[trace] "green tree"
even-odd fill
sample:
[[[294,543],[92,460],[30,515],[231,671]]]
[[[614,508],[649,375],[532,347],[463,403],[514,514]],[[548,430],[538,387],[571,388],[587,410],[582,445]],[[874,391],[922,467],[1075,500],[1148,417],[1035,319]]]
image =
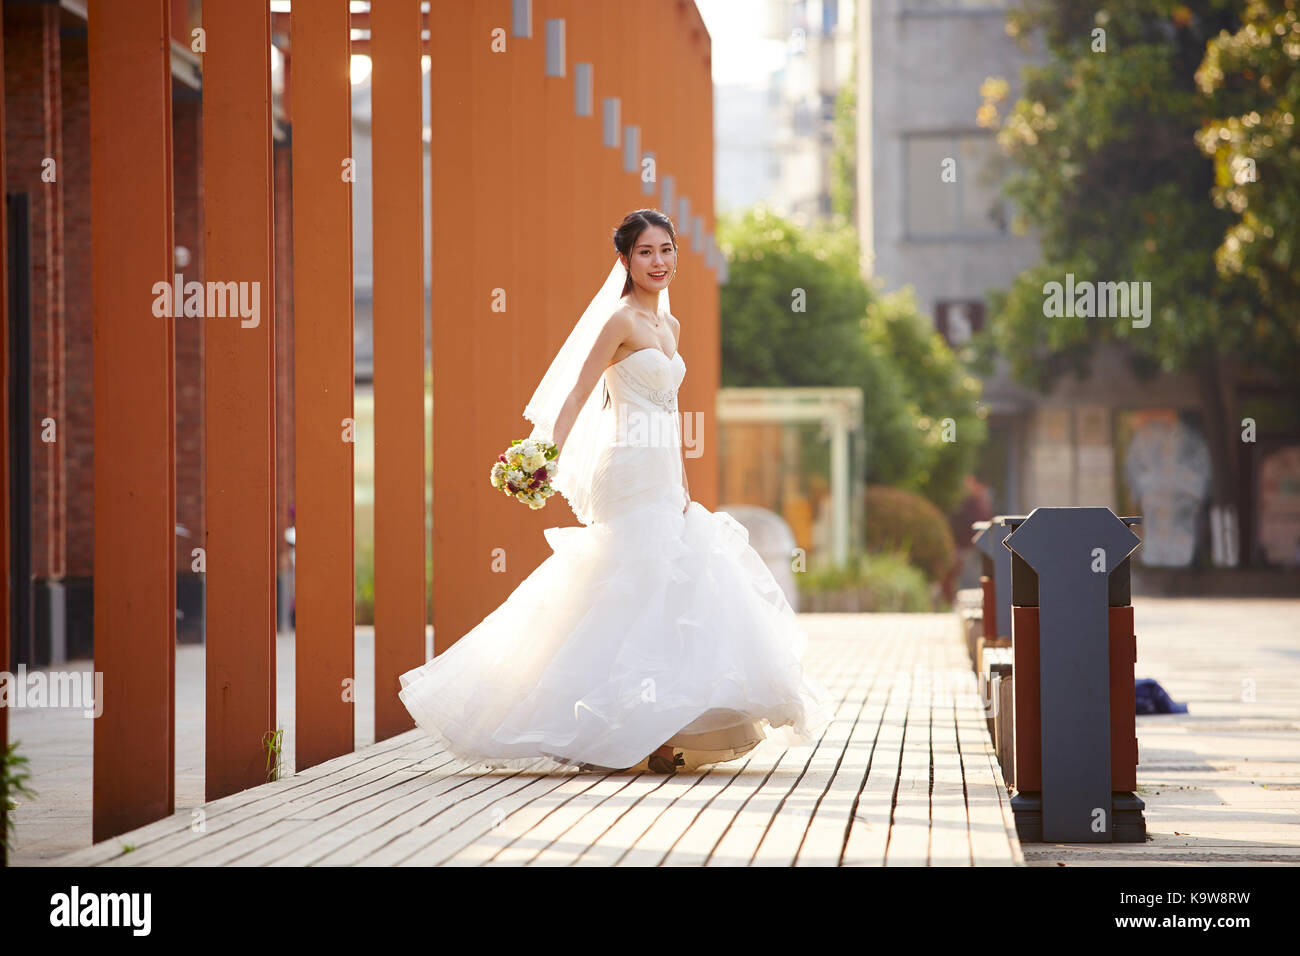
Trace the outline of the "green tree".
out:
[[[979,451],[989,435],[984,410],[976,406],[981,390],[979,382],[962,364],[928,318],[919,312],[911,285],[873,299],[864,322],[864,338],[877,355],[885,358],[899,372],[908,419],[914,426],[913,438],[920,442],[914,471],[890,483],[920,493],[946,511],[956,508],[965,493],[963,478],[975,468]]]
[[[955,506],[960,497],[962,477],[973,465],[984,436],[983,422],[976,415],[977,382],[961,368],[942,339],[916,310],[910,290],[879,297],[861,276],[856,235],[843,225],[802,229],[759,205],[736,217],[720,217],[718,235],[729,265],[729,282],[721,289],[723,387],[861,386],[864,394],[863,422],[867,451],[867,481],[918,491],[944,510]],[[956,434],[945,428],[945,418],[954,419]]]
[[[1267,314],[1255,289],[1239,274],[1225,274],[1215,267],[1215,253],[1232,223],[1232,214],[1211,202],[1215,168],[1195,143],[1209,106],[1195,79],[1209,40],[1237,24],[1234,0],[1202,0],[1195,2],[1108,0],[1084,7],[1067,0],[1030,0],[1008,16],[1008,31],[1021,37],[1042,29],[1050,52],[1046,63],[1024,68],[1024,94],[1003,120],[999,115],[1007,85],[995,80],[985,84],[980,123],[999,127],[998,140],[1016,170],[1006,189],[1018,208],[1018,228],[1033,224],[1041,234],[1043,261],[990,298],[990,327],[979,343],[986,365],[993,351],[1006,356],[1018,381],[1044,390],[1067,371],[1086,376],[1094,347],[1103,340],[1123,344],[1140,378],[1164,371],[1186,370],[1196,375],[1214,472],[1214,503],[1237,505],[1239,482],[1230,396],[1238,359],[1279,371],[1296,363],[1296,343],[1278,348],[1278,316]],[[1045,282],[1064,282],[1066,274],[1098,281],[1149,281],[1153,306],[1148,327],[1135,327],[1130,319],[1047,318],[1045,314]]]
[[[835,103],[833,133],[835,145],[829,159],[830,171],[830,182],[829,186],[832,214],[844,217],[849,223],[857,220],[857,191],[856,186],[857,164],[856,136],[857,118],[857,103],[855,73],[858,68],[858,61],[855,50],[853,67],[849,78],[838,92]]]
[[[1300,261],[1300,145],[1296,135],[1300,98],[1300,23],[1296,0],[1251,0],[1241,15],[1241,27],[1233,33],[1222,32],[1210,41],[1195,79],[1215,118],[1207,122],[1197,139],[1203,151],[1213,159],[1215,183],[1212,193],[1216,207],[1230,210],[1232,222],[1214,256],[1221,274],[1243,276],[1254,285],[1274,322],[1261,317],[1253,330],[1258,343],[1270,354],[1293,357],[1300,337]]]

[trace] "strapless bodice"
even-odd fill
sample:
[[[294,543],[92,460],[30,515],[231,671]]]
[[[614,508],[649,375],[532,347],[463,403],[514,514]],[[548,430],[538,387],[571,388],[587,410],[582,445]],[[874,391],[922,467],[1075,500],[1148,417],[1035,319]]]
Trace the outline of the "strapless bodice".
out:
[[[670,357],[657,347],[647,347],[633,352],[606,369],[606,383],[615,402],[630,402],[652,411],[677,412],[676,394],[685,373],[685,363],[678,350]]]

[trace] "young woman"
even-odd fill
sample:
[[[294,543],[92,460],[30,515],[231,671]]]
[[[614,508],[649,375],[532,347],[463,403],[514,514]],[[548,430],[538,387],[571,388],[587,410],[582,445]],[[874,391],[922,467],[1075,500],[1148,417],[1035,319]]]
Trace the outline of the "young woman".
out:
[[[748,543],[747,531],[725,512],[713,513],[689,498],[676,397],[687,368],[679,350],[680,322],[669,311],[667,289],[677,270],[677,241],[672,220],[653,209],[629,213],[613,236],[618,256],[606,280],[552,363],[523,414],[536,425],[532,437],[557,444],[559,469],[552,483],[565,497],[583,526],[544,529],[553,551],[501,604],[447,651],[401,677],[400,697],[418,725],[454,755],[472,764],[515,769],[603,771],[646,767],[661,774],[737,758],[770,736],[788,745],[809,741],[832,717],[830,694],[801,667],[807,639],[774,576]]]

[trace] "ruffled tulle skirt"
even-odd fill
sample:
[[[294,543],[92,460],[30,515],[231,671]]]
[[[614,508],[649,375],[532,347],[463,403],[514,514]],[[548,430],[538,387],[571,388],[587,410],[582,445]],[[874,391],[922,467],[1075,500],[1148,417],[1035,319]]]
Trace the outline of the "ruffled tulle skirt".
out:
[[[447,651],[401,676],[399,696],[419,726],[455,756],[473,765],[547,772],[566,769],[625,769],[645,766],[646,757],[665,742],[683,750],[688,768],[734,759],[771,736],[790,746],[816,738],[833,716],[830,694],[802,667],[807,638],[775,578],[748,542],[747,530],[730,516],[691,502],[688,511],[661,501],[588,526],[547,528],[544,533],[553,551],[501,604]]]

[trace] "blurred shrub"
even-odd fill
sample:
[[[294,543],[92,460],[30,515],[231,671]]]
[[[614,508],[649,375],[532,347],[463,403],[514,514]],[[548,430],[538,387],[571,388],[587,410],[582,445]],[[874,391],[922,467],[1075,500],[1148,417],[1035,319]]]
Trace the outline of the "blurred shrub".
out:
[[[930,501],[918,494],[901,489],[872,484],[865,491],[865,540],[868,553],[902,553],[913,566],[921,570],[930,582],[941,582],[950,570],[955,559],[955,544],[949,523],[942,512]]]
[[[800,611],[869,611],[924,612],[933,610],[932,589],[921,572],[901,554],[867,554],[854,555],[845,565],[815,568],[794,575],[800,594]]]

